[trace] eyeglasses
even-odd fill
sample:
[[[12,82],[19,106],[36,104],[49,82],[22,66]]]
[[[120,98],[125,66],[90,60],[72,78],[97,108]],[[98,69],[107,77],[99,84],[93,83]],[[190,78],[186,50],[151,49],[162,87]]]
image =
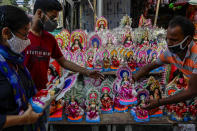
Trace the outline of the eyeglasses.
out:
[[[51,18],[45,13],[44,12],[45,17],[51,21],[53,21],[57,19],[53,17]]]
[[[24,34],[18,31],[15,32],[19,34],[22,36],[26,39],[28,38],[28,34]]]

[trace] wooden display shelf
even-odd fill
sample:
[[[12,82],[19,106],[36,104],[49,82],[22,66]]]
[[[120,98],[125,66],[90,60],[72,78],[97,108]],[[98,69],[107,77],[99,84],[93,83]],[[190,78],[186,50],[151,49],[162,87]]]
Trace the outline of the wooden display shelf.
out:
[[[150,120],[149,122],[139,123],[141,122],[136,122],[133,120],[133,116],[128,112],[124,113],[120,113],[106,114],[101,114],[100,117],[101,120],[100,123],[88,123],[85,121],[85,117],[84,117],[82,122],[68,122],[66,118],[65,118],[61,121],[53,122],[49,122],[50,125],[139,125],[137,124],[144,125],[175,125],[180,123],[183,124],[197,124],[197,121],[182,122],[178,122],[170,120],[165,116],[157,118],[150,118]]]
[[[116,71],[111,71],[107,72],[104,72],[101,74],[106,75],[116,75]],[[162,73],[163,72],[158,72],[154,73],[150,72],[149,75],[161,75]]]
[[[103,75],[116,75],[116,71],[110,71],[108,72],[102,72]]]

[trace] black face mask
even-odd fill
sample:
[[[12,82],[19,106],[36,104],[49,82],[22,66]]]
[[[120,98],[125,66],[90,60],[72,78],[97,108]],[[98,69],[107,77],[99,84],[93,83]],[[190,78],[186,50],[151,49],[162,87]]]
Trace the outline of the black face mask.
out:
[[[173,46],[168,46],[169,51],[175,54],[185,51],[187,48],[188,50],[187,46],[188,48],[187,44],[184,48],[183,45],[183,43],[186,41],[189,36],[186,36],[188,37],[184,37],[186,38],[178,44]]]
[[[56,29],[58,25],[57,20],[51,20],[44,12],[44,16],[41,20],[40,18],[40,25],[42,29],[48,31],[48,32],[52,32]],[[45,18],[49,19],[46,21],[44,21]]]
[[[51,19],[47,20],[44,24],[44,30],[49,31],[47,32],[52,32],[56,29],[58,25],[57,20],[49,20]]]

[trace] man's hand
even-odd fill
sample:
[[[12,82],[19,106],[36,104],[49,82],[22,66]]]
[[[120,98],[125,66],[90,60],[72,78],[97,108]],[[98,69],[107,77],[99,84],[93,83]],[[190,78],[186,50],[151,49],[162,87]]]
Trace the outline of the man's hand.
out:
[[[148,64],[143,67],[133,75],[133,79],[134,81],[138,81],[141,77],[145,77],[144,76],[149,74],[150,71],[159,67],[163,65],[159,65],[157,62],[153,62],[153,63]]]
[[[102,72],[98,71],[89,71],[91,70],[87,71],[87,76],[92,78],[97,79],[104,80],[104,75],[100,73]]]
[[[30,104],[29,104],[28,108],[25,112],[21,117],[22,117],[22,120],[25,125],[28,124],[33,124],[37,122],[38,118],[42,116],[42,113],[35,113],[32,108]]]
[[[146,106],[141,108],[144,108],[142,109],[150,110],[160,106],[159,101],[160,100],[147,100],[146,102]]]
[[[72,62],[65,59],[63,55],[61,58],[57,59],[57,62],[64,68],[74,72],[79,72],[79,73],[95,79],[99,79],[103,80],[104,79],[104,75],[102,74],[100,73],[102,72],[97,71],[93,71],[87,70],[87,69],[76,64]]]

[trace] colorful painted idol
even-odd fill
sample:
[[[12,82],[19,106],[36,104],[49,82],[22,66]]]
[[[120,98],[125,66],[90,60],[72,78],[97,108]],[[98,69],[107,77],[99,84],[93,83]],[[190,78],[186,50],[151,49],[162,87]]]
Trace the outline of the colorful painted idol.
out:
[[[108,24],[107,19],[103,18],[105,17],[101,17],[97,19],[95,27],[95,31],[105,31],[103,30],[108,29]]]
[[[100,101],[101,101],[101,113],[106,114],[111,114],[113,111],[113,104],[112,89],[112,83],[108,80],[110,79],[106,79],[102,84],[100,88],[100,90],[102,94]]]
[[[118,53],[115,49],[113,50],[112,50],[110,54],[111,56],[111,69],[113,70],[117,70],[119,68],[120,64],[120,62],[118,58]]]
[[[88,50],[86,53],[86,68],[89,69],[93,69],[94,56],[94,52],[92,50]]]
[[[68,111],[66,113],[68,116],[67,115],[68,121],[73,122],[81,122],[83,117],[84,111],[80,106],[78,102],[77,103],[77,99],[76,101],[73,95],[70,101],[66,111]]]
[[[119,85],[120,90],[119,91],[118,93],[120,98],[120,104],[124,105],[128,105],[135,104],[137,103],[137,99],[136,97],[137,93],[136,93],[135,89],[131,83],[130,80],[132,76],[131,69],[130,71],[129,67],[122,67],[117,71],[117,75],[118,77],[121,81]]]
[[[94,59],[94,69],[99,70],[101,70],[103,65],[102,61],[103,63],[102,55],[98,52],[97,52]]]
[[[77,31],[73,31],[71,35],[71,42],[70,51],[74,53],[74,52],[79,51],[84,52],[86,50],[87,44],[87,36],[85,32],[81,30],[75,30]]]
[[[135,116],[134,117],[134,120],[138,122],[145,122],[149,121],[149,115],[147,110],[146,110],[142,108],[146,105],[145,100],[148,99],[149,95],[147,90],[145,89],[139,89],[137,93],[138,93],[137,97],[138,101],[138,103],[137,107],[132,108],[131,111],[131,115]]]
[[[91,90],[90,88],[88,92],[87,93],[86,104],[87,108],[86,121],[86,122],[95,123],[100,122],[99,108],[100,108],[99,102],[100,100],[99,101],[100,96],[99,92],[93,88]]]
[[[107,70],[110,68],[110,58],[109,60],[110,54],[108,50],[104,50],[103,55],[103,67],[106,71]]]
[[[93,50],[95,54],[96,53],[102,45],[102,41],[100,37],[96,34],[92,36],[89,41],[89,48],[90,46]]]

